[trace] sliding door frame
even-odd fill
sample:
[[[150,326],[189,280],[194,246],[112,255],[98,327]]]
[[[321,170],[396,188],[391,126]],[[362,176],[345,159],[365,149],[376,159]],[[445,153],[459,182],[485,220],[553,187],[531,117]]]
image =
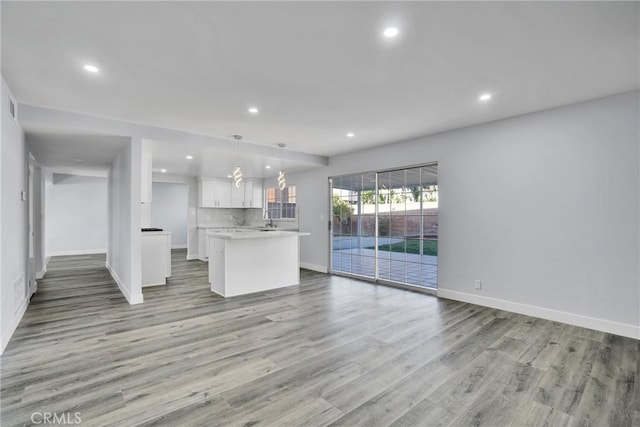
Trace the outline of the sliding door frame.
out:
[[[438,288],[432,288],[380,279],[379,274],[379,175],[383,173],[439,165],[438,161],[400,167],[396,167],[385,169],[357,172],[334,176],[328,178],[329,219],[328,223],[329,241],[328,249],[329,265],[329,274],[362,280],[373,283],[437,296],[437,292]],[[349,176],[360,175],[375,174],[375,236],[374,274],[373,278],[368,276],[360,275],[334,270],[333,265],[333,184],[334,178]],[[421,196],[420,201],[420,209],[421,213],[420,224],[420,229],[423,237],[424,235],[423,201]],[[423,238],[421,238],[420,249],[420,255],[423,256]],[[439,254],[438,256],[438,266],[439,264]]]

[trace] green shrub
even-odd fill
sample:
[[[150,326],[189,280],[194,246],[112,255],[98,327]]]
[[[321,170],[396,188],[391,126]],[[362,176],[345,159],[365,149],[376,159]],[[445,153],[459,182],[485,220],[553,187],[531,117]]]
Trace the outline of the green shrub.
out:
[[[338,217],[339,217],[341,222],[343,222],[353,213],[353,209],[351,205],[348,201],[342,200],[337,196],[333,196],[333,214]]]

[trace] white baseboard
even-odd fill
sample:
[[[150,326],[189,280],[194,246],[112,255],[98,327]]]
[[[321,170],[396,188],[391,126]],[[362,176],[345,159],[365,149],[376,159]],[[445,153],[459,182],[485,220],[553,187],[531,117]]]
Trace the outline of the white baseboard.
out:
[[[143,302],[143,297],[142,293],[138,293],[140,294],[133,295],[129,301],[130,305],[142,304]]]
[[[640,326],[618,322],[571,313],[499,299],[444,289],[437,289],[437,297],[455,300],[498,309],[544,319],[582,327],[599,331],[632,338],[636,339],[640,339]]]
[[[89,249],[87,250],[79,250],[57,251],[53,251],[47,254],[47,258],[54,256],[61,256],[78,255],[101,254],[107,253],[107,249]]]
[[[195,255],[187,254],[187,255],[186,259],[188,260],[192,260],[199,259],[197,254]]]
[[[167,284],[167,278],[165,277],[162,282],[141,284],[142,288],[149,287],[162,286],[166,286]]]
[[[300,264],[300,268],[302,268],[323,273],[328,273],[328,270],[326,266],[319,265],[308,263],[301,262]]]
[[[105,265],[110,274],[118,286],[121,292],[125,297],[130,305],[133,305],[143,303],[143,296],[141,293],[132,295],[127,290],[118,276],[112,269],[108,261]]]
[[[29,296],[23,300],[20,307],[13,318],[9,330],[7,331],[7,335],[2,334],[0,345],[0,355],[3,353],[10,340],[18,326],[28,307],[31,297],[30,293]]]
[[[171,249],[186,249],[187,247],[187,245],[185,244],[180,244],[176,245],[173,245],[172,244]]]
[[[51,256],[46,256],[45,255],[44,264],[41,271],[36,273],[36,280],[39,280],[43,278],[47,271],[47,267],[49,262],[51,258]]]

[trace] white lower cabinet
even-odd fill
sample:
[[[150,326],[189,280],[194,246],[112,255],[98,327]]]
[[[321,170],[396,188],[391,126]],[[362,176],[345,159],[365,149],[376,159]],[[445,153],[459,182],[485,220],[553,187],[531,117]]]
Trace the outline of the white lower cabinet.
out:
[[[164,231],[162,232],[142,232],[141,245],[141,282],[143,287],[157,285],[162,285],[166,284],[166,279],[171,276],[171,233]]]
[[[207,229],[205,228],[198,228],[198,259],[202,261],[208,261],[208,248],[206,235]]]

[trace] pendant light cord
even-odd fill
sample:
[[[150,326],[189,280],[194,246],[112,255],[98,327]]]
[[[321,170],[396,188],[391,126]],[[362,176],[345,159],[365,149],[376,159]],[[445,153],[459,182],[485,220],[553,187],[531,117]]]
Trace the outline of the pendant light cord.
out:
[[[286,179],[283,167],[283,150],[286,145],[282,143],[279,143],[278,146],[280,149],[280,168],[277,180],[279,189],[282,191],[286,188]]]

